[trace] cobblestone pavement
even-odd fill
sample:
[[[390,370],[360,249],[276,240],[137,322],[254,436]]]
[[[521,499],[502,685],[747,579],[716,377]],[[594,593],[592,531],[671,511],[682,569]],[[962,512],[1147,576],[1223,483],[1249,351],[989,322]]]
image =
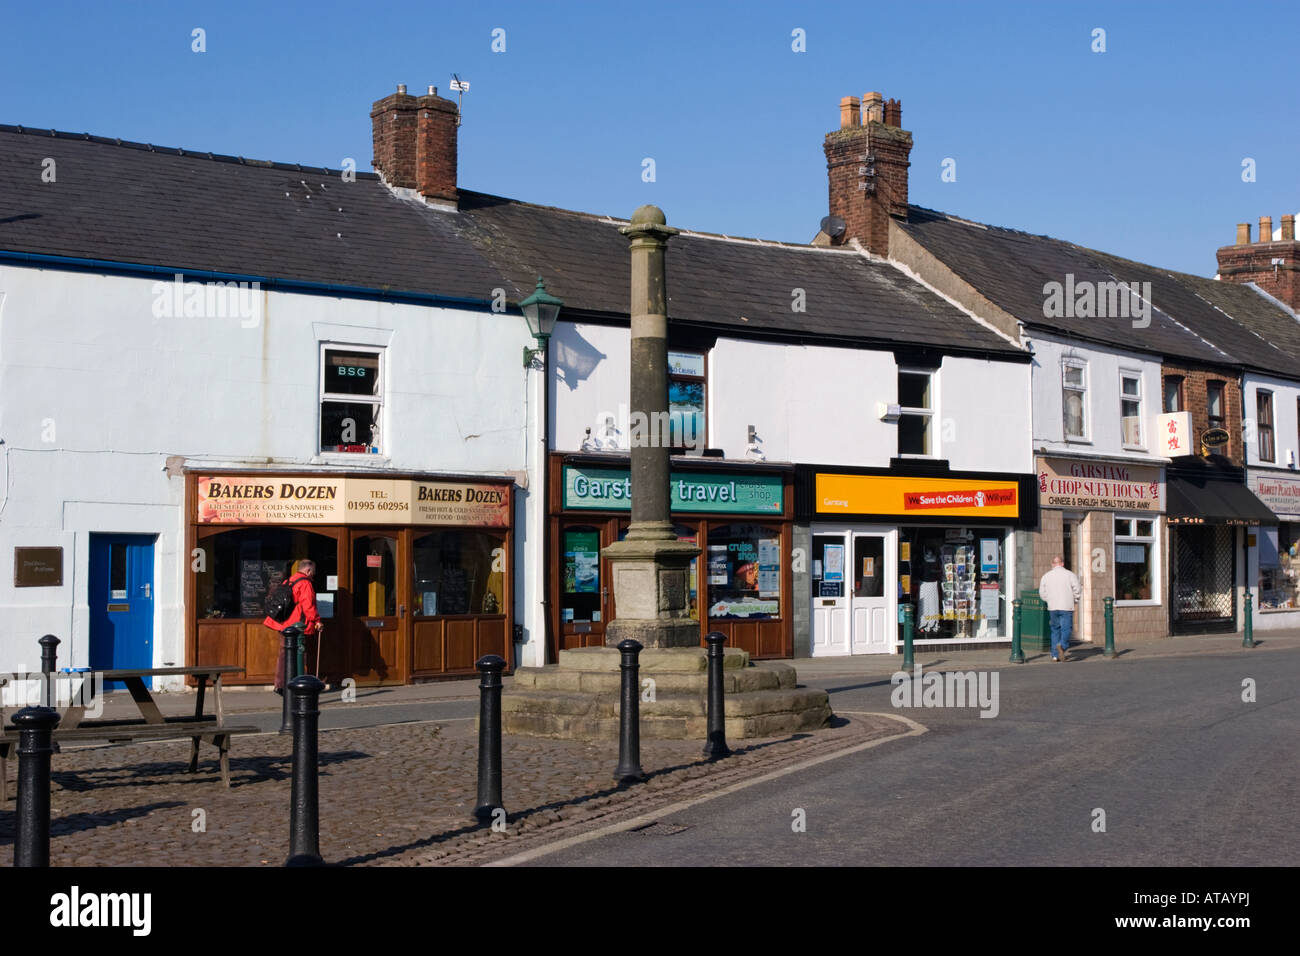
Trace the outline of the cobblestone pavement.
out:
[[[702,741],[643,741],[641,762],[649,780],[620,790],[611,779],[618,755],[616,741],[595,743],[506,736],[503,743],[504,801],[510,813],[505,832],[494,832],[469,821],[475,803],[477,736],[471,720],[398,724],[376,728],[322,732],[320,739],[320,849],[327,862],[348,865],[469,865],[507,856],[587,828],[603,826],[818,755],[906,730],[901,722],[885,716],[856,715],[816,734],[735,743],[736,756],[711,764],[700,757]],[[290,744],[288,737],[263,735],[236,738],[232,751],[232,788],[222,787],[211,748],[205,745],[198,775],[183,774],[189,750],[188,741],[65,750],[53,758],[51,809],[51,864],[57,866],[281,866],[288,851]],[[0,809],[0,866],[12,864],[14,821],[13,780],[10,802]]]

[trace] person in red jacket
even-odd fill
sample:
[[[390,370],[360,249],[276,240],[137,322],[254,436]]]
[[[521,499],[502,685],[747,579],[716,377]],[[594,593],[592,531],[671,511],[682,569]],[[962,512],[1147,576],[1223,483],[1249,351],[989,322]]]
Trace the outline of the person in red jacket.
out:
[[[292,614],[283,622],[278,622],[268,615],[263,624],[277,632],[282,632],[291,625],[302,625],[304,637],[315,634],[322,626],[316,603],[316,595],[312,580],[316,570],[316,564],[308,558],[297,562],[297,569],[289,579],[295,604]],[[285,684],[283,644],[277,646],[277,661],[274,688],[276,693],[282,694]]]

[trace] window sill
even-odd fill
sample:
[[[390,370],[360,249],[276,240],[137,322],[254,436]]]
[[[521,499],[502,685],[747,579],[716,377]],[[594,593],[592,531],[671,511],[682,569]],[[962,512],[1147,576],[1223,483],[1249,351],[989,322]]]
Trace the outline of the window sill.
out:
[[[317,464],[360,463],[364,462],[382,465],[387,465],[391,463],[391,458],[381,453],[376,454],[366,453],[319,452],[312,458],[312,463]]]
[[[1158,599],[1140,600],[1117,600],[1114,601],[1114,607],[1158,607],[1162,606],[1162,601]]]
[[[1089,445],[1093,444],[1092,440],[1081,437],[1066,437],[1062,440],[1066,444]]]
[[[1125,444],[1121,447],[1126,451],[1142,452],[1144,453],[1148,450],[1145,445],[1135,445]]]

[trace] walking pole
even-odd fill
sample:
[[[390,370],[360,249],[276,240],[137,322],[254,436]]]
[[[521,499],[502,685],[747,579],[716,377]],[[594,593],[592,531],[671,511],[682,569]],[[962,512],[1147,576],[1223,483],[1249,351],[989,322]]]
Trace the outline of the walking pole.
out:
[[[317,657],[315,663],[315,676],[320,677],[320,669],[321,640],[323,631],[323,624],[318,624],[317,627],[318,642],[317,647]]]

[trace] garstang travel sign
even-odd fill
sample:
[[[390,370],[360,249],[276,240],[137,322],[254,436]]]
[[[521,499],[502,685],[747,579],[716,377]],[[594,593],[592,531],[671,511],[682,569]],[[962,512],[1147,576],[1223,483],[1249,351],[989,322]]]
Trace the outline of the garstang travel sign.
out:
[[[727,513],[779,515],[783,513],[783,482],[780,475],[753,475],[730,473],[672,472],[670,476],[671,512]],[[628,469],[565,466],[563,470],[563,506],[567,509],[614,511],[630,511],[631,485]]]
[[[1165,512],[1165,484],[1160,466],[1098,463],[1066,459],[1040,458],[1036,460],[1040,507],[1066,509],[1105,509],[1161,513]]]
[[[201,524],[364,524],[510,526],[509,490],[508,486],[464,481],[432,481],[321,476],[285,476],[265,475],[200,476],[196,480],[196,520]]]

